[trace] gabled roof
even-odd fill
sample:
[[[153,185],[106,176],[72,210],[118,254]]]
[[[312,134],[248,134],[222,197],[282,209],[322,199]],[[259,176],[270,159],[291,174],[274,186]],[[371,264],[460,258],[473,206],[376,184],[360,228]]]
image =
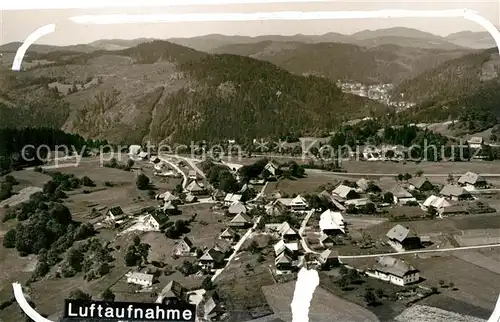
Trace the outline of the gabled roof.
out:
[[[386,235],[389,239],[393,239],[399,241],[399,242],[403,242],[408,236],[410,232],[409,229],[406,228],[401,225],[397,224],[399,225],[394,226]]]
[[[229,222],[234,223],[251,223],[252,221],[252,219],[244,213],[242,212],[238,214]]]
[[[323,251],[320,255],[321,259],[325,260],[329,259],[333,259],[338,258],[339,255],[338,252],[327,249],[328,250]]]
[[[307,206],[308,204],[307,202],[302,196],[298,195],[296,197],[291,200],[290,205],[293,206],[299,206],[303,205]]]
[[[468,184],[485,183],[486,181],[483,177],[476,173],[470,172],[468,172],[462,176],[458,179],[458,183],[463,184]]]
[[[275,260],[275,264],[289,264],[293,263],[293,261],[290,256],[289,256],[284,252],[282,252]]]
[[[222,232],[220,236],[222,238],[231,238],[235,236],[235,235],[234,231],[230,228],[228,228]]]
[[[214,249],[223,253],[226,253],[232,249],[232,245],[230,242],[223,239],[216,239],[214,243]]]
[[[232,202],[230,203],[239,202],[241,200],[242,196],[241,194],[229,193],[225,196],[224,201],[227,202]]]
[[[229,213],[233,214],[246,213],[247,210],[244,204],[240,202],[236,202],[231,205],[228,210],[229,212]]]
[[[399,198],[411,198],[414,196],[409,192],[400,184],[399,184],[389,191],[393,194],[394,197]]]
[[[212,197],[217,198],[221,198],[226,196],[224,192],[222,190],[218,189],[217,189],[212,193]]]
[[[333,211],[329,209],[324,212],[320,215],[320,219],[319,224],[321,230],[339,230],[343,232],[345,232],[345,226],[343,217],[341,213],[339,212],[333,212]]]
[[[197,176],[197,172],[194,170],[189,170],[188,175],[188,176],[192,177],[193,176]]]
[[[190,193],[189,192],[186,196],[186,201],[189,202],[195,201],[198,198]]]
[[[446,196],[455,196],[453,197],[466,196],[471,194],[463,188],[459,186],[449,184],[445,186],[444,186],[440,192],[441,195]]]
[[[431,183],[430,182],[426,177],[414,177],[416,178],[411,178],[408,182],[416,188],[419,189],[427,182]]]
[[[437,209],[443,208],[451,206],[451,205],[446,199],[442,197],[439,197],[432,195],[430,197],[425,200],[423,204],[425,207],[429,207],[431,206]]]
[[[176,298],[182,300],[184,300],[184,295],[186,291],[186,290],[181,284],[176,281],[172,280],[163,288],[160,294],[160,297],[163,298],[167,297],[168,298]]]
[[[482,144],[484,141],[485,140],[481,137],[472,137],[466,142],[474,144]]]
[[[174,210],[178,208],[171,202],[173,201],[169,201],[167,202],[163,205],[163,209],[164,211],[169,210]]]
[[[112,215],[117,216],[124,214],[124,213],[121,207],[120,206],[116,206],[116,207],[111,208],[107,211],[112,213]]]
[[[205,188],[201,187],[199,183],[195,180],[194,179],[186,188],[186,190],[193,192],[196,191],[203,191],[204,189]]]
[[[377,263],[374,265],[373,269],[384,273],[393,275],[399,277],[403,277],[409,273],[417,272],[418,270],[404,261],[400,259],[388,256],[384,256],[386,257],[381,257],[377,259]]]
[[[285,236],[298,235],[298,233],[287,223],[289,222],[284,222],[279,226],[278,231],[281,236]]]
[[[151,213],[152,219],[153,217],[156,221],[160,226],[160,227],[164,225],[168,222],[169,219],[167,215],[159,211],[155,211]]]
[[[341,184],[335,189],[334,189],[333,193],[343,198],[346,198],[351,192],[355,192],[355,189],[345,185]]]
[[[162,199],[166,202],[170,201],[174,201],[179,200],[179,197],[178,197],[174,195],[169,191],[168,191],[164,193],[159,195],[159,198]]]
[[[190,248],[194,247],[193,246],[193,244],[191,240],[186,236],[185,237],[184,236],[180,242],[184,243]]]
[[[141,273],[137,272],[133,272],[135,273],[130,274],[129,278],[141,280],[146,281],[152,283],[154,278],[154,275],[150,274]]]
[[[224,257],[225,257],[223,253],[213,248],[210,249],[204,253],[200,260],[207,261],[213,261],[217,263],[221,263],[224,259]]]

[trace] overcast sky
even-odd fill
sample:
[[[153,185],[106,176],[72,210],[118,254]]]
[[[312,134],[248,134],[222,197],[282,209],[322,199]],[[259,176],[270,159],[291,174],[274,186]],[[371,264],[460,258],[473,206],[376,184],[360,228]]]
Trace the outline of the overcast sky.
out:
[[[88,9],[84,10],[72,9],[59,10],[5,11],[0,13],[0,44],[16,41],[23,41],[31,32],[44,25],[52,23],[56,24],[56,32],[39,39],[37,43],[60,45],[87,43],[100,39],[114,38],[129,39],[144,37],[162,38],[183,37],[190,37],[215,33],[231,35],[244,35],[253,36],[267,34],[277,34],[290,35],[299,33],[306,34],[321,34],[329,32],[336,32],[348,34],[367,29],[380,29],[400,26],[414,28],[444,36],[462,30],[484,31],[479,25],[461,18],[424,18],[310,21],[275,21],[241,22],[164,23],[106,25],[84,25],[71,22],[67,18],[77,15],[104,14],[193,13],[213,13],[232,12],[243,13],[273,11],[310,11],[333,10],[366,10],[391,9],[437,10],[468,8],[477,11],[496,25],[499,25],[499,0],[472,0],[468,2],[415,0],[411,2],[397,1],[392,2],[368,0],[360,1],[350,0],[338,1],[332,0],[332,3],[284,4],[269,4],[181,7],[172,8],[164,7],[141,9]],[[17,1],[15,0],[0,0],[1,1]]]

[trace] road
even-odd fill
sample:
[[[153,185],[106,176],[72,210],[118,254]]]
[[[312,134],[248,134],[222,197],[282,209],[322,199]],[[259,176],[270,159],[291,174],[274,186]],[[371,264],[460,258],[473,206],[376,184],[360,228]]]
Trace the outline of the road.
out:
[[[313,253],[317,254],[319,253],[313,250],[308,246],[304,236],[304,231],[310,218],[314,213],[314,210],[310,210],[303,220],[301,224],[301,226],[299,230],[299,235],[301,238],[300,242],[304,250],[308,253]]]
[[[226,268],[230,265],[230,263],[234,258],[237,254],[244,243],[251,235],[255,230],[257,226],[260,221],[261,217],[258,217],[255,222],[252,228],[248,229],[248,231],[242,237],[234,247],[234,251],[228,259],[227,263],[225,267],[216,271],[216,273],[212,277],[211,281],[214,282],[216,279],[224,270]]]
[[[339,256],[339,260],[345,259],[349,259],[370,258],[384,256],[390,256],[405,255],[423,253],[433,253],[453,251],[470,250],[486,248],[491,248],[500,247],[500,244],[487,244],[489,245],[468,246],[451,248],[420,250],[409,251],[398,253],[399,252],[393,253],[389,253],[375,254],[365,255],[343,256]]]
[[[188,182],[188,179],[185,173],[174,163],[168,160],[165,156],[160,156],[159,154],[158,158],[169,165],[183,176],[183,179],[182,184],[183,190],[185,190]]]
[[[394,177],[398,175],[397,173],[370,173],[348,172],[336,172],[328,171],[317,169],[306,169],[306,174],[309,173],[318,173],[333,174],[345,176],[352,176],[375,177]],[[447,173],[445,174],[425,174],[426,177],[447,177],[450,175]],[[480,175],[484,177],[500,177],[500,173],[485,174],[481,173]],[[457,176],[460,174],[456,174]]]

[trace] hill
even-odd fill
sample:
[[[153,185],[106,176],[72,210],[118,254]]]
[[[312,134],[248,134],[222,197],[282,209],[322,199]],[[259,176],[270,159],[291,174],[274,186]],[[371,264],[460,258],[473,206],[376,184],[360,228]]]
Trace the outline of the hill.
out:
[[[326,43],[308,44],[296,42],[281,42],[265,41],[260,43],[250,44],[237,44],[224,46],[217,49],[215,53],[226,53],[246,56],[271,62],[293,73],[301,75],[306,74],[321,75],[335,81],[340,80],[358,81],[365,83],[396,83],[438,66],[442,62],[462,56],[468,52],[463,50],[449,51],[411,48],[392,45],[384,45],[372,48],[367,48],[351,44],[333,43]]]
[[[16,80],[7,80],[11,83],[20,82],[8,93],[11,101],[19,107],[13,93],[29,90],[27,96],[42,88],[50,92],[56,90],[64,84],[82,84],[90,78],[98,79],[97,83],[83,86],[74,92],[53,100],[61,105],[66,101],[69,105],[69,116],[61,128],[87,137],[107,139],[119,143],[127,143],[145,140],[177,142],[234,138],[243,140],[256,137],[267,137],[290,133],[311,134],[328,133],[335,125],[353,117],[358,117],[381,107],[369,100],[342,93],[333,82],[323,78],[296,76],[270,63],[235,55],[211,55],[163,41],[155,41],[119,51],[98,51],[82,55],[52,66],[46,66],[15,74]]]
[[[50,52],[59,51],[73,52],[82,53],[86,53],[91,52],[96,50],[96,48],[89,45],[81,44],[77,45],[63,46],[59,46],[39,44],[33,44],[28,48],[27,53],[34,52],[42,54],[46,54]],[[0,53],[8,53],[12,52],[15,53],[19,48],[22,44],[22,42],[13,42],[5,44],[0,46]]]
[[[491,48],[497,46],[493,38],[489,32],[481,32],[463,31],[461,32],[455,33],[448,35],[445,39],[450,42],[460,46],[471,48],[480,49],[484,49]]]

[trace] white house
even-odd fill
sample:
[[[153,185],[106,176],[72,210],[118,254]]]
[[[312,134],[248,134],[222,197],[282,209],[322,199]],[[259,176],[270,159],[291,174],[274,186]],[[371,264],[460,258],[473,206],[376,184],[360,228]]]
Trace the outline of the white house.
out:
[[[478,149],[482,147],[483,147],[484,143],[484,139],[481,137],[471,137],[467,142],[470,148],[474,149]]]
[[[294,212],[301,212],[306,211],[310,208],[307,202],[302,196],[298,195],[294,198],[280,198],[276,200],[275,204],[280,207],[286,210]]]
[[[245,228],[251,226],[253,223],[252,219],[243,212],[242,212],[238,214],[229,222],[231,223],[227,224],[231,227],[238,228]]]
[[[451,205],[451,203],[444,198],[433,195],[431,195],[424,201],[421,208],[425,211],[427,211],[432,207],[439,211],[441,209],[452,206]]]
[[[345,200],[354,199],[359,197],[359,196],[355,189],[351,187],[344,185],[340,184],[332,193],[340,197]]]
[[[466,189],[466,190],[471,191],[478,189],[486,188],[487,187],[487,183],[484,177],[483,177],[476,173],[470,172],[468,172],[462,176],[458,179],[458,184]]]
[[[128,151],[130,156],[136,156],[141,152],[142,148],[140,145],[130,145]]]
[[[188,173],[188,178],[192,180],[197,180],[198,178],[197,172],[194,170],[190,170]]]
[[[139,285],[146,287],[150,287],[153,283],[154,275],[150,274],[139,273],[135,272],[128,275],[127,279],[127,283],[129,283]]]
[[[264,170],[270,171],[268,172],[273,176],[275,176],[279,168],[273,163],[272,162],[268,162],[264,168]]]
[[[378,257],[376,264],[372,268],[367,270],[366,273],[369,276],[398,285],[403,286],[414,283],[419,282],[420,278],[420,272],[415,268],[404,261],[404,260],[388,256],[383,257]]]
[[[440,195],[445,198],[449,200],[458,201],[473,199],[473,198],[469,192],[462,187],[454,185],[449,184],[445,186],[444,186],[440,192]]]
[[[409,192],[401,185],[399,184],[390,191],[393,195],[394,201],[394,203],[398,204],[405,204],[409,202],[413,202],[417,201],[410,192]]]
[[[142,151],[144,152],[139,152],[139,154],[137,156],[138,159],[141,160],[147,160],[149,157],[149,153]]]
[[[184,237],[175,244],[173,253],[177,256],[190,256],[192,255],[194,246],[190,239],[188,237]]]
[[[339,212],[334,212],[331,210],[327,210],[321,214],[319,223],[320,229],[324,234],[329,235],[336,235],[340,233],[345,234],[345,225],[343,215]]]

